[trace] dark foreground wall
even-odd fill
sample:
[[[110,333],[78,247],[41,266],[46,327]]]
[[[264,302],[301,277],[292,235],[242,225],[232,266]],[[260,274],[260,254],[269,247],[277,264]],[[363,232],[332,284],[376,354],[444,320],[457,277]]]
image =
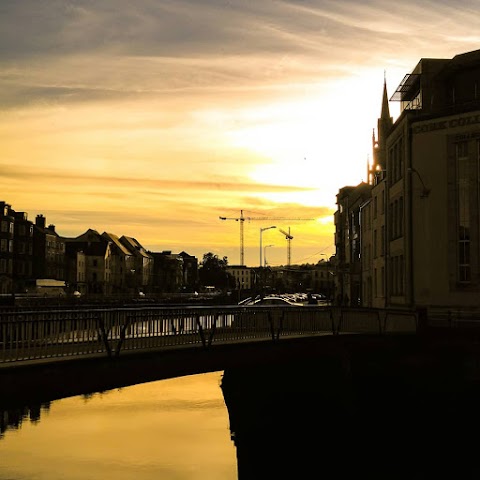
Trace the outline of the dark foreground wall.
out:
[[[417,338],[407,337],[323,336],[314,338],[283,339],[275,344],[271,341],[256,341],[234,344],[214,345],[210,348],[206,349],[199,345],[146,352],[124,352],[117,358],[102,356],[94,358],[80,357],[72,357],[50,361],[19,362],[9,365],[0,365],[0,407],[6,407],[28,401],[44,402],[75,395],[90,393],[151,381],[212,371],[218,371],[233,367],[256,366],[281,362],[285,359],[296,359],[307,362],[319,355],[327,355],[338,359],[346,365],[350,365],[350,352],[354,349],[370,350],[374,356],[384,356],[391,350],[416,348]]]
[[[284,339],[276,343],[269,341],[257,341],[234,344],[216,345],[206,349],[199,345],[146,352],[124,352],[117,358],[102,356],[94,358],[80,357],[73,357],[51,361],[18,362],[11,365],[0,365],[0,409],[26,402],[44,402],[75,395],[91,393],[151,381],[212,371],[219,371],[232,367],[277,363],[285,358],[305,358],[314,357],[320,352],[331,352],[331,355],[344,356],[347,337],[324,336],[312,338]],[[355,340],[365,345],[384,344],[384,339],[363,337]]]
[[[467,342],[450,339],[437,339],[433,342],[405,340],[391,343],[387,350],[384,345],[371,346],[345,342],[345,355],[325,354],[306,359],[286,358],[276,365],[227,369],[224,373],[222,387],[229,413],[232,438],[237,448],[238,480],[294,478],[362,478],[402,479],[477,478],[480,473],[480,393],[477,376],[478,365],[476,348]]]
[[[114,359],[69,360],[53,364],[0,368],[0,409],[18,409],[23,416],[27,410],[34,416],[39,404],[68,396],[91,393],[149,381],[211,371],[224,371],[222,387],[230,418],[232,434],[237,450],[240,480],[250,479],[315,478],[352,478],[362,476],[385,479],[450,478],[471,478],[480,473],[478,457],[480,432],[479,357],[476,338],[469,336],[411,336],[371,337],[360,335],[283,340],[277,344],[258,342],[247,344],[218,346],[207,350],[198,347],[138,355],[127,355]]]

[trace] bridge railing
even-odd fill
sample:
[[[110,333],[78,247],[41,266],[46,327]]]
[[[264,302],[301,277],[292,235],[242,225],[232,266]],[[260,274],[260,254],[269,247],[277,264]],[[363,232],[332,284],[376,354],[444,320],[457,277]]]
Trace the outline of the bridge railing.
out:
[[[355,309],[311,306],[297,307],[268,306],[250,307],[228,306],[214,307],[141,307],[135,308],[13,311],[0,312],[0,363],[93,355],[119,356],[122,351],[144,350],[197,345],[207,348],[213,344],[239,342],[250,340],[268,340],[277,341],[287,337],[307,335],[330,335],[358,333],[383,334],[396,331],[415,331],[417,321],[415,313],[387,313],[373,309]]]

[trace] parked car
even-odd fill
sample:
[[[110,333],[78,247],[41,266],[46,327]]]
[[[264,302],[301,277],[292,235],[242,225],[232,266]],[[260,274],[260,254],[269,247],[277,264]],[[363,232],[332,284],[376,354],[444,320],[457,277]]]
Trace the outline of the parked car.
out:
[[[270,295],[262,298],[257,298],[248,302],[241,304],[247,306],[278,305],[283,306],[291,306],[296,307],[303,306],[303,303],[296,302],[288,298],[281,296],[274,295]]]

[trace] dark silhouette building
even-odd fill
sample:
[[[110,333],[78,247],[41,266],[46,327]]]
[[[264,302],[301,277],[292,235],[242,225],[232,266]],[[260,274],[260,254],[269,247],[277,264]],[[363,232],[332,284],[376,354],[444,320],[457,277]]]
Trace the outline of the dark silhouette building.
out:
[[[51,224],[46,228],[46,219],[42,214],[36,216],[35,224],[33,230],[33,252],[34,256],[33,265],[33,275],[35,279],[46,279],[65,280],[65,243],[55,230],[55,225]]]
[[[2,201],[0,204],[0,294],[6,295],[14,293],[13,284],[13,278],[14,244],[14,220],[15,222],[14,212],[9,204]]]

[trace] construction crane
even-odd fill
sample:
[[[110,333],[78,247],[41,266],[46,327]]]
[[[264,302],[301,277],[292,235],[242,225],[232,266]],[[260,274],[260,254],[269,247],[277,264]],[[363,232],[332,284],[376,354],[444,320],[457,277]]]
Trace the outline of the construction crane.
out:
[[[289,226],[288,233],[285,231],[281,229],[278,229],[285,237],[287,241],[287,266],[290,266],[291,264],[291,241],[293,238],[293,237],[290,233],[290,228]]]
[[[233,220],[239,222],[240,226],[240,265],[243,266],[244,264],[244,224],[245,220],[251,221],[266,220],[286,220],[307,221],[311,221],[315,219],[309,218],[296,218],[274,217],[252,217],[244,216],[243,211],[244,210],[240,210],[240,217],[227,217],[219,216],[219,220]]]

